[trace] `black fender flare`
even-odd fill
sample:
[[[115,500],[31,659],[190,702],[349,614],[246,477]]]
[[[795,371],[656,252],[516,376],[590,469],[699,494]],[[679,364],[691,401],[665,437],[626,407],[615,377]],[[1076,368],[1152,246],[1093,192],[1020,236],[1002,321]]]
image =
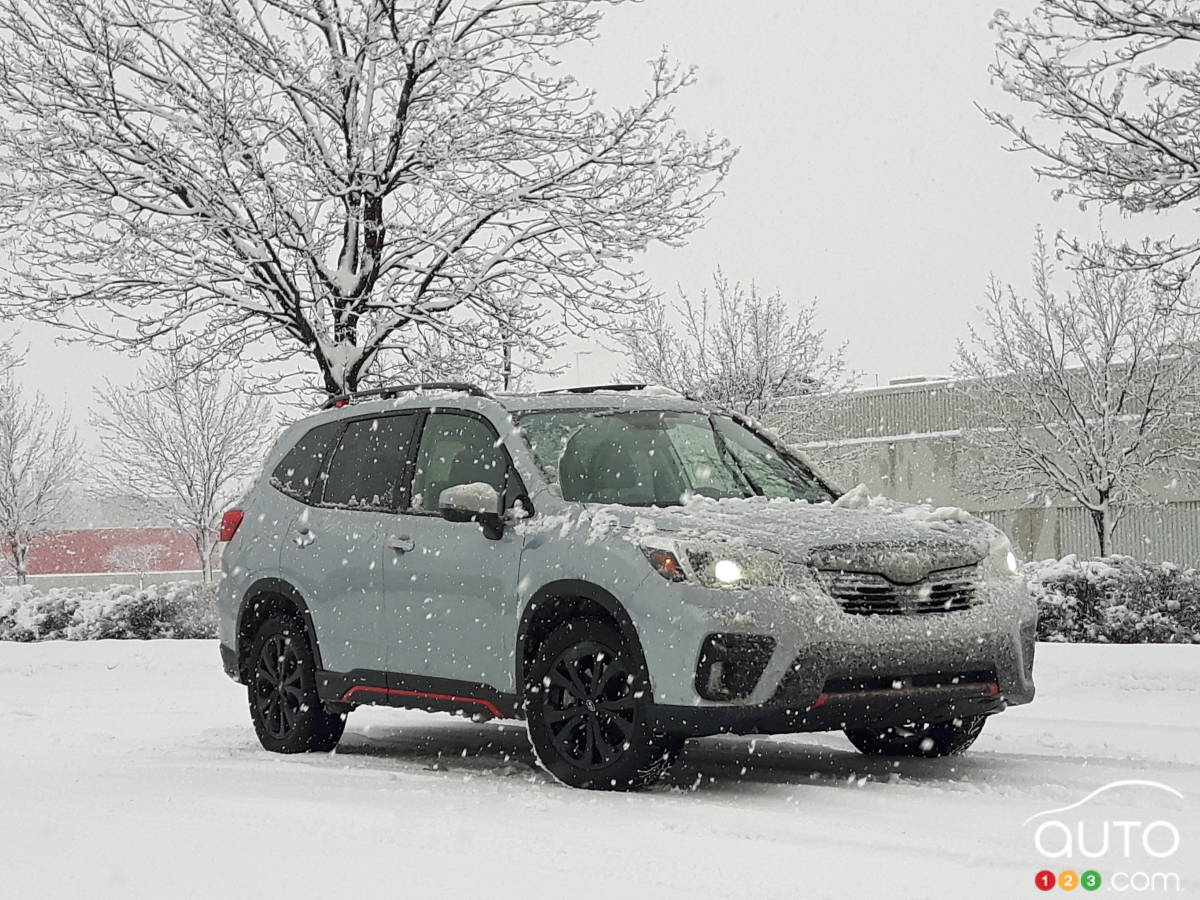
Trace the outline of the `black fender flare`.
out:
[[[607,590],[591,582],[577,579],[563,579],[550,582],[539,588],[525,605],[519,623],[515,651],[515,685],[518,699],[524,694],[524,668],[530,623],[542,604],[558,599],[585,599],[600,607],[616,621],[620,629],[630,640],[645,664],[645,655],[637,628],[628,612],[619,600]]]
[[[271,596],[283,597],[294,605],[300,612],[308,641],[313,653],[317,670],[323,670],[321,655],[310,610],[304,598],[294,586],[279,578],[270,577],[257,580],[245,591],[238,613],[236,637],[238,645],[235,649],[240,661],[243,649],[242,643],[247,612],[252,609],[255,602],[261,598]]]

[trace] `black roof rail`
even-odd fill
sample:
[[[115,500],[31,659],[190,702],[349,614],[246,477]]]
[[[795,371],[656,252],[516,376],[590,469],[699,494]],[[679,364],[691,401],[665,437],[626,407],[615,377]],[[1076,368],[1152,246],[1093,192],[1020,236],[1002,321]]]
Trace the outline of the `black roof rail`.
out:
[[[584,394],[602,391],[621,392],[629,392],[646,389],[649,385],[642,383],[620,383],[616,384],[608,384],[552,389],[540,391],[538,395],[546,395],[563,393]]]
[[[323,410],[343,405],[362,399],[391,399],[403,393],[425,390],[440,390],[461,392],[473,396],[495,399],[490,393],[476,385],[464,382],[444,381],[446,382],[426,382],[397,385],[359,391],[348,392],[331,396],[321,405]]]

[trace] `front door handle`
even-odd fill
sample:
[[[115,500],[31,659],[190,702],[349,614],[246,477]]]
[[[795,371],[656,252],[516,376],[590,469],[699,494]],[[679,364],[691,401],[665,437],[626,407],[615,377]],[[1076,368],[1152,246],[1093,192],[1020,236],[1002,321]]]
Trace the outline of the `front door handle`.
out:
[[[415,543],[411,536],[405,535],[399,536],[389,536],[386,541],[387,545],[397,551],[403,553],[412,551],[415,547]]]

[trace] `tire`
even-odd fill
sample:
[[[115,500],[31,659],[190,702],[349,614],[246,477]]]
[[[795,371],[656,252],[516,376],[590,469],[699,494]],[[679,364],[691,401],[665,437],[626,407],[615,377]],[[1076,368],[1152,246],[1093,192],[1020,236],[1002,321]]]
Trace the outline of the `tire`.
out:
[[[866,755],[931,758],[960,754],[972,745],[981,732],[986,721],[987,716],[966,716],[945,721],[912,726],[895,726],[884,728],[845,728],[845,735],[859,751]]]
[[[682,747],[682,740],[654,733],[650,717],[651,691],[644,661],[636,647],[608,623],[584,617],[565,624],[549,635],[539,648],[526,676],[525,709],[530,740],[540,764],[560,782],[573,787],[598,790],[633,790],[650,786],[662,776]]]
[[[251,716],[259,741],[266,750],[281,753],[328,752],[335,748],[345,728],[345,715],[327,712],[317,693],[315,658],[303,629],[292,617],[276,616],[262,624],[253,638],[249,661],[248,698]]]

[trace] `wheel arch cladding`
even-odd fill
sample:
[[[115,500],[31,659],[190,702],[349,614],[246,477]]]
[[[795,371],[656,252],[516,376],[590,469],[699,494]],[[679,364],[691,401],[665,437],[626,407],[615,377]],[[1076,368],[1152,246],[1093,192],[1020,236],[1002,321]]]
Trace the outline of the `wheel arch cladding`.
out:
[[[524,607],[519,625],[516,646],[516,684],[519,702],[524,693],[525,677],[539,646],[554,630],[571,620],[589,616],[607,621],[628,640],[647,668],[646,676],[649,682],[649,672],[639,634],[628,612],[620,601],[606,589],[587,581],[568,579],[548,583],[538,590]],[[653,683],[650,687],[653,698]]]
[[[247,676],[247,666],[249,650],[255,633],[262,624],[274,615],[281,614],[289,615],[302,623],[312,651],[316,668],[319,672],[323,668],[320,651],[308,606],[302,595],[288,582],[274,578],[266,578],[253,583],[245,593],[239,612],[237,630],[237,649],[239,672],[244,680]]]

